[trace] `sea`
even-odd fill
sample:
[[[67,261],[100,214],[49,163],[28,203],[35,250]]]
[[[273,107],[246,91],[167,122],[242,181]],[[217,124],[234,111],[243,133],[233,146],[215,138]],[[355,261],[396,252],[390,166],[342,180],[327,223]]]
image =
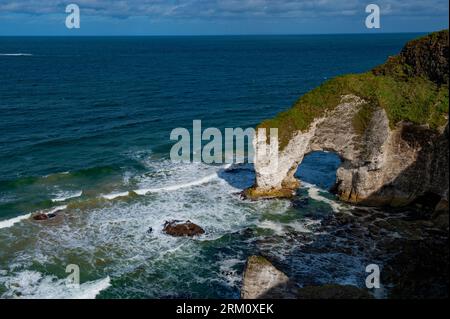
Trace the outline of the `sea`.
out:
[[[227,165],[171,161],[169,154],[174,141],[169,138],[174,128],[192,128],[193,120],[202,120],[202,127],[231,128],[249,128],[291,107],[299,97],[325,81],[342,74],[365,72],[399,52],[404,44],[421,34],[330,35],[150,37],[0,37],[0,298],[239,298],[245,261],[251,255],[263,255],[288,275],[296,279],[299,286],[331,283],[364,286],[365,267],[370,261],[366,254],[347,254],[341,250],[323,252],[303,249],[321,235],[320,225],[323,218],[352,208],[338,201],[328,190],[333,185],[340,160],[336,154],[319,152],[308,155],[298,169],[297,176],[302,182],[295,201],[287,200],[248,201],[239,196],[240,192],[254,183],[255,175],[251,164]],[[189,220],[204,228],[205,234],[192,238],[171,237],[163,232],[164,223],[171,220]],[[55,213],[56,217],[41,223],[31,217],[40,212]],[[68,276],[73,275],[79,273],[79,285],[69,285]]]

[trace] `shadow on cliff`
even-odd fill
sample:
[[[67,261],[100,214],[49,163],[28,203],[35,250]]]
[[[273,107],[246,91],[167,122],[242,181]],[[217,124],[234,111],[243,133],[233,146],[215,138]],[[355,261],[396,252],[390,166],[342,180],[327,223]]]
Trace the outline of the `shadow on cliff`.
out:
[[[383,186],[359,204],[371,206],[391,206],[395,207],[413,204],[417,202],[428,207],[435,207],[442,199],[448,202],[449,176],[449,139],[448,124],[442,135],[436,132],[423,126],[408,124],[404,124],[400,134],[403,143],[406,143],[407,147],[411,148],[420,149],[415,162],[405,169],[391,182]],[[333,189],[338,189],[337,184]]]

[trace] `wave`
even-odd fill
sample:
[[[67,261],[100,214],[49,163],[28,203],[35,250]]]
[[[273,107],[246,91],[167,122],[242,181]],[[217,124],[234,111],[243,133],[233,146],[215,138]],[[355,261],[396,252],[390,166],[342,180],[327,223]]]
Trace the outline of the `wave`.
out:
[[[32,54],[26,53],[0,53],[0,56],[33,56]]]
[[[133,190],[132,193],[143,196],[152,193],[156,193],[176,191],[181,189],[188,188],[205,184],[219,178],[219,171],[214,173],[193,181],[179,184],[177,185],[166,186],[155,188],[145,188]],[[105,195],[102,195],[102,197],[109,200],[116,199],[116,198],[129,196],[131,192],[126,191],[126,192],[113,193]],[[231,167],[232,164],[226,164],[219,169],[225,170]]]
[[[111,285],[109,276],[105,278],[88,282],[72,287],[68,285],[65,279],[58,279],[53,276],[43,276],[40,272],[25,270],[11,277],[4,277],[0,282],[4,283],[6,287],[10,287],[9,291],[5,293],[2,297],[9,298],[34,299],[95,299],[100,292],[110,287]]]
[[[111,200],[121,197],[126,197],[130,195],[130,192],[126,191],[127,192],[113,193],[106,195],[102,195],[101,197],[106,199]]]
[[[9,228],[22,221],[28,219],[32,216],[32,212],[27,214],[19,216],[9,219],[1,221],[0,222],[0,229],[7,228]],[[63,206],[58,206],[51,209],[48,211],[44,213],[49,214],[50,214],[63,210],[67,209],[67,205],[61,205]]]
[[[79,191],[75,192],[63,192],[57,195],[58,196],[54,198],[53,197],[52,202],[63,202],[69,199],[80,197],[83,193],[83,191]]]
[[[308,189],[308,193],[309,197],[317,201],[323,202],[327,204],[332,208],[334,212],[339,212],[343,207],[341,204],[335,201],[329,199],[319,194],[321,193],[318,193],[324,191],[314,185],[305,182],[301,182],[303,186]]]
[[[31,216],[30,212],[29,214],[27,214],[19,216],[6,220],[0,221],[0,229],[7,228],[11,227],[17,223],[21,222],[22,220],[29,219]]]
[[[46,212],[46,214],[50,214],[63,210],[67,209],[68,206],[66,205],[60,205],[62,206],[57,206]]]
[[[319,220],[306,219],[301,221],[295,221],[287,223],[282,223],[275,221],[265,220],[258,224],[259,229],[260,228],[272,230],[275,235],[282,236],[289,232],[294,231],[297,233],[309,233],[314,234],[315,226],[321,224]]]
[[[116,184],[110,184],[91,192],[85,185],[83,198],[66,202],[72,216],[55,227],[34,227],[35,223],[25,221],[19,231],[11,231],[2,247],[8,247],[8,253],[16,249],[15,241],[19,239],[26,244],[20,247],[22,253],[13,255],[11,259],[0,261],[0,269],[11,271],[36,271],[29,262],[49,267],[49,272],[45,271],[40,278],[28,285],[14,286],[3,292],[5,297],[40,298],[85,298],[89,292],[91,297],[109,284],[106,280],[80,286],[81,291],[71,293],[63,284],[47,282],[46,276],[53,275],[54,263],[66,260],[72,251],[79,252],[79,263],[84,265],[83,272],[94,275],[94,279],[106,277],[97,273],[105,268],[111,278],[127,278],[126,286],[119,283],[118,289],[108,289],[108,297],[125,297],[134,296],[152,298],[179,295],[189,277],[189,283],[199,281],[210,287],[221,285],[236,287],[226,289],[225,296],[233,298],[240,279],[240,268],[246,260],[239,247],[246,250],[249,244],[240,240],[240,232],[253,226],[262,214],[289,210],[290,203],[286,201],[263,201],[251,202],[243,201],[235,194],[238,189],[224,178],[240,179],[249,175],[248,171],[224,171],[224,165],[217,166],[192,163],[180,164],[164,159],[156,159],[144,173],[132,176],[128,188],[123,189],[117,188],[115,195],[130,195],[129,201],[108,201],[100,197],[102,190],[108,194]],[[200,238],[178,238],[169,236],[163,231],[164,223],[169,220],[189,220],[201,226],[207,232]],[[234,245],[215,263],[200,264],[191,262],[217,251],[223,245]],[[160,191],[169,191],[134,200],[132,189]],[[221,260],[230,260],[230,265],[222,265],[220,275],[216,276]],[[154,275],[162,277],[161,281],[154,282]],[[194,296],[204,296],[204,292],[195,292]],[[234,266],[235,260],[241,260],[240,266]],[[35,234],[39,230],[39,239]],[[8,274],[2,277],[12,278]],[[236,235],[239,240],[232,240]],[[177,191],[169,190],[184,188]]]
[[[169,186],[165,187],[156,188],[142,189],[134,190],[135,193],[139,195],[145,195],[151,193],[167,192],[174,191],[185,188],[189,188],[194,186],[198,186],[210,182],[215,179],[218,178],[218,174],[216,173],[204,177],[194,181],[182,184]]]

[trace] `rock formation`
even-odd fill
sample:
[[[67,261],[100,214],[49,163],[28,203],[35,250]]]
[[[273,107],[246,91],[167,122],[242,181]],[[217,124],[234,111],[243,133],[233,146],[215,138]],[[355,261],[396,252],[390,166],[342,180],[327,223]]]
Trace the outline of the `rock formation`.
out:
[[[243,283],[241,291],[241,298],[244,299],[372,299],[373,297],[367,291],[354,286],[346,285],[337,285],[333,284],[318,286],[308,286],[300,288],[294,283],[282,272],[276,268],[265,258],[261,256],[252,256],[248,258],[246,267],[243,277]]]
[[[279,292],[286,297],[284,292],[285,288],[289,281],[289,278],[282,272],[277,269],[265,258],[261,256],[252,256],[248,258],[243,278],[243,283],[241,291],[241,299],[248,299],[269,298],[274,295],[274,290]]]
[[[169,235],[177,237],[190,236],[190,237],[198,235],[204,234],[205,232],[201,227],[195,224],[190,221],[183,222],[176,220],[172,220],[174,221],[166,221],[163,228],[163,231]]]
[[[449,152],[448,143],[448,31],[441,31],[408,43],[399,55],[391,58],[384,64],[367,73],[340,77],[333,79],[302,97],[291,110],[261,124],[259,128],[277,127],[279,131],[278,141],[269,145],[270,152],[258,153],[265,144],[268,135],[259,131],[253,142],[257,155],[255,159],[256,185],[245,192],[246,196],[251,198],[272,197],[290,197],[299,184],[294,176],[305,155],[314,151],[329,151],[337,153],[343,161],[338,171],[335,189],[340,199],[350,202],[377,206],[388,205],[397,206],[409,204],[418,198],[429,195],[442,207],[448,207]],[[277,162],[276,169],[266,169],[269,162]]]

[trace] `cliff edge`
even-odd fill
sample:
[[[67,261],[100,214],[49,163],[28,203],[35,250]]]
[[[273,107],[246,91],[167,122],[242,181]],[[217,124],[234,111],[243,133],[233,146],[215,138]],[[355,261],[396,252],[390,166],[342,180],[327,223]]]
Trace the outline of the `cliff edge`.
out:
[[[301,97],[291,109],[278,115],[273,119],[265,121],[258,128],[278,128],[278,143],[271,143],[268,148],[278,148],[278,152],[268,152],[255,157],[256,185],[244,192],[250,198],[290,197],[299,184],[294,176],[305,155],[314,151],[333,151],[341,157],[342,163],[337,172],[335,191],[342,201],[377,206],[389,205],[394,206],[406,205],[423,197],[441,207],[448,207],[449,152],[448,145],[448,61],[449,36],[447,30],[430,34],[407,43],[399,55],[389,58],[387,62],[366,73],[344,75],[328,81]],[[257,154],[269,136],[257,134],[253,142]],[[277,161],[276,169],[266,170],[267,163]]]

